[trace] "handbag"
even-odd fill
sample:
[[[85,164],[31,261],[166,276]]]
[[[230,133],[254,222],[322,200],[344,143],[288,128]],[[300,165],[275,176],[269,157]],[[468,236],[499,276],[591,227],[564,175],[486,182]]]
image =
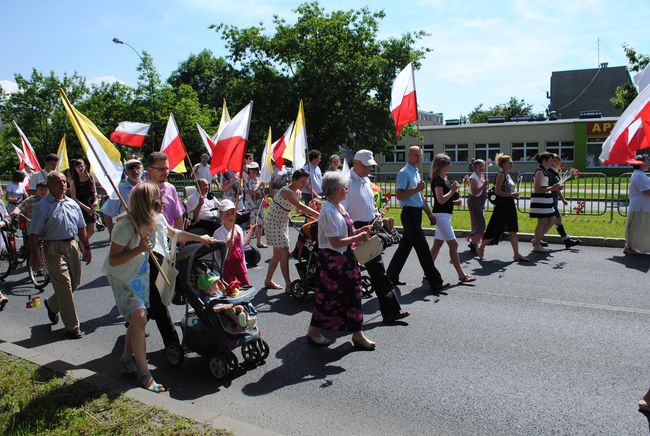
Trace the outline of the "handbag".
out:
[[[496,196],[495,187],[493,186],[488,190],[487,194],[487,198],[489,202],[493,205],[498,205],[502,203],[504,198],[497,195]]]
[[[178,231],[175,231],[171,240],[170,255],[163,258],[160,265],[162,270],[169,281],[169,286],[160,272],[158,274],[155,283],[160,295],[162,303],[166,306],[172,302],[174,295],[176,280],[179,273],[175,267],[176,261],[176,256],[178,237]]]
[[[353,250],[353,254],[359,264],[363,265],[381,255],[383,251],[383,245],[380,239],[376,234],[370,238],[364,243],[356,246]]]

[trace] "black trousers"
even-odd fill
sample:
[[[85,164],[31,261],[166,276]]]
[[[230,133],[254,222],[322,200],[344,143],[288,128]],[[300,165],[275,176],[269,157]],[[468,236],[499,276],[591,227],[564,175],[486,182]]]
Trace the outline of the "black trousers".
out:
[[[421,226],[422,214],[422,209],[415,207],[402,207],[401,220],[403,228],[403,234],[397,249],[389,265],[387,272],[388,277],[394,282],[399,279],[399,275],[409,255],[412,248],[414,248],[418,257],[419,262],[430,287],[433,288],[442,285],[442,278],[433,261],[430,250]]]
[[[156,286],[155,282],[159,272],[151,258],[149,259],[150,273],[150,291],[149,295],[150,299],[150,306],[148,310],[149,317],[155,320],[155,321],[166,348],[171,343],[180,343],[179,337],[175,328],[167,306],[162,303],[159,292]],[[162,256],[156,254],[159,264],[162,260]]]
[[[373,289],[377,295],[380,311],[383,317],[388,317],[393,316],[399,313],[401,309],[399,301],[394,289],[394,284],[388,279],[381,255],[364,264],[369,275]],[[355,221],[353,226],[358,229],[369,224],[371,222]]]

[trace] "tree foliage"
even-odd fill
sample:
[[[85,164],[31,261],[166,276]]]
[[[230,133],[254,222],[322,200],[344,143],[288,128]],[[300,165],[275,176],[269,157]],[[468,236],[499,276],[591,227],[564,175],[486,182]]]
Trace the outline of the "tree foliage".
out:
[[[512,96],[508,102],[496,105],[488,109],[483,109],[483,104],[480,104],[473,109],[467,116],[469,123],[474,124],[487,122],[489,117],[494,116],[512,117],[515,116],[525,116],[532,115],[532,105],[527,103],[522,99],[518,99]]]
[[[633,84],[627,83],[616,88],[614,96],[610,99],[610,103],[615,107],[621,110],[625,110],[630,103],[635,99],[638,94],[636,88]],[[622,46],[629,63],[628,70],[637,73],[643,70],[650,62],[650,56],[639,53],[628,45],[624,44]]]

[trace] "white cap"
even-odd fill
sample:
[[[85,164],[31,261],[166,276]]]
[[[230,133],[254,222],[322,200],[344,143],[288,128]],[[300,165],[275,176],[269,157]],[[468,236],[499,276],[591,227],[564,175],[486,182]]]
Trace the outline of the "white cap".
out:
[[[138,159],[130,159],[126,161],[124,166],[127,167],[134,164],[142,165],[141,161]]]
[[[235,209],[235,205],[232,201],[228,199],[225,199],[220,202],[219,207],[218,207],[220,212],[225,212],[231,209]]]
[[[253,162],[251,163],[246,165],[246,169],[248,170],[255,169],[259,169],[259,164],[257,162]]]
[[[370,166],[377,165],[377,164],[373,157],[373,153],[369,150],[363,149],[358,151],[357,151],[354,157],[354,160],[358,160],[359,161],[365,166]]]

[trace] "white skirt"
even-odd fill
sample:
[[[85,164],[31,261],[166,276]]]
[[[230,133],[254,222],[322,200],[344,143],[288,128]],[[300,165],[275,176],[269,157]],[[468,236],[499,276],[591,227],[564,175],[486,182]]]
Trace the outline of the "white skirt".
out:
[[[444,213],[433,213],[436,220],[436,227],[434,239],[438,240],[447,241],[454,240],[456,239],[454,231],[451,224],[451,220],[452,214]]]
[[[626,226],[626,241],[628,247],[637,252],[645,254],[650,254],[650,212],[636,211],[628,211],[628,214]]]

